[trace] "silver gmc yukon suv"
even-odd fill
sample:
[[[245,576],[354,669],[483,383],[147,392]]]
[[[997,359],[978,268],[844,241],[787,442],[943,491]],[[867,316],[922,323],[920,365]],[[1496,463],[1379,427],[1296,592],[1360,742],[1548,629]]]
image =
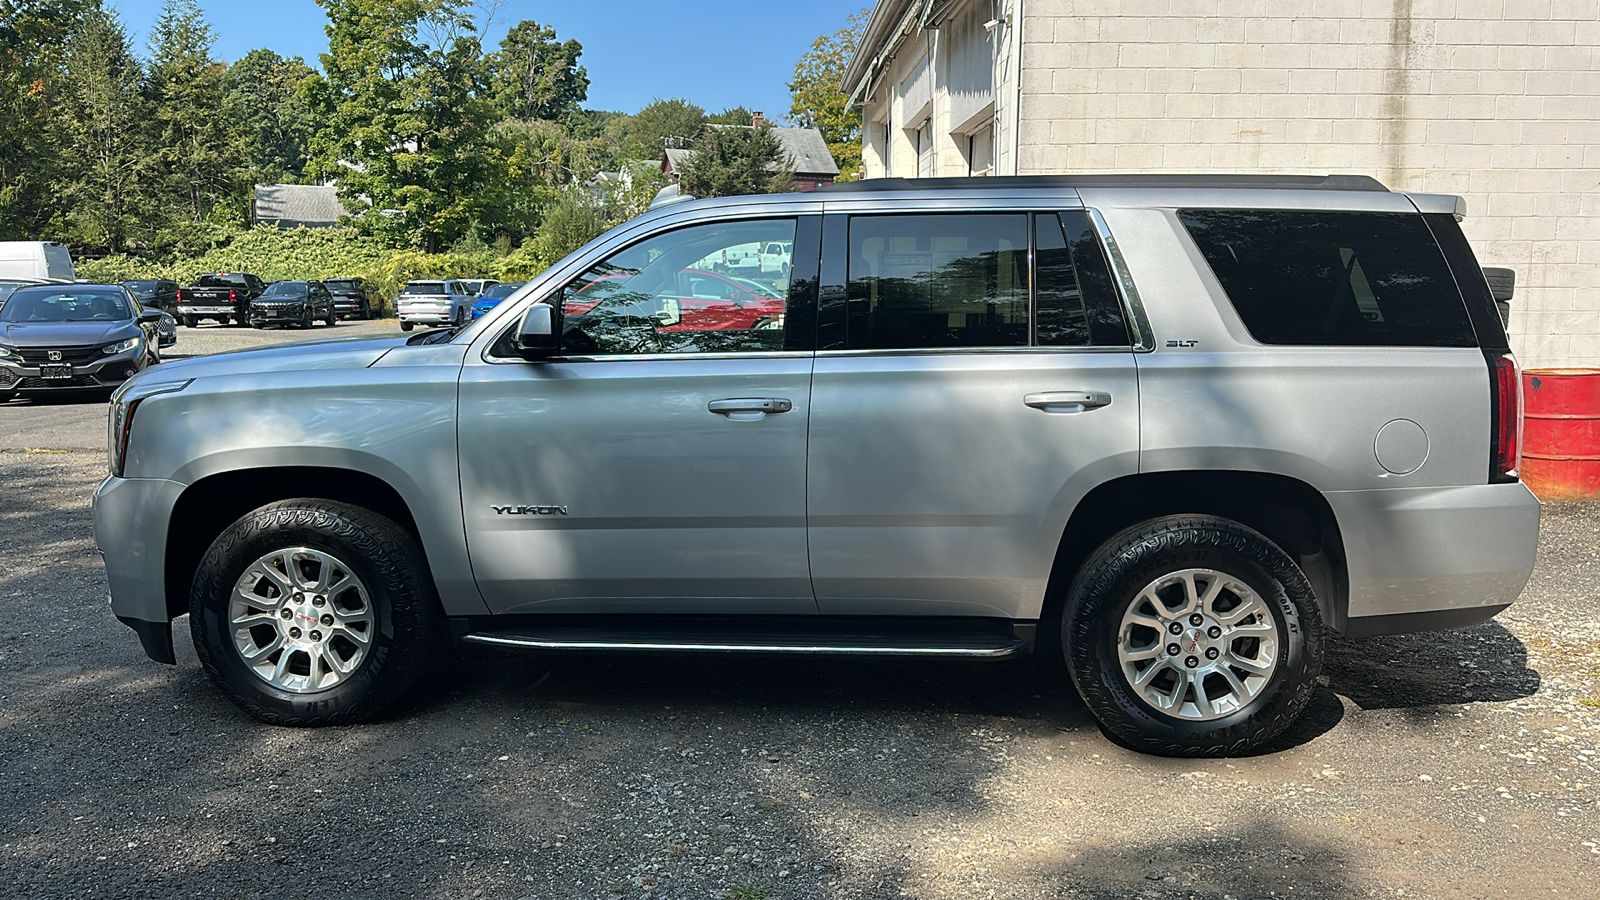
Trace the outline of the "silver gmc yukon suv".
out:
[[[1488,620],[1520,594],[1534,563],[1540,506],[1519,480],[1520,380],[1484,276],[1458,225],[1465,205],[1456,197],[1396,193],[1363,176],[1087,176],[856,182],[803,193],[666,204],[599,237],[465,328],[391,339],[305,344],[163,364],[120,388],[110,414],[110,475],[95,494],[95,535],[106,562],[113,610],[158,662],[174,662],[171,621],[185,613],[202,665],[234,703],[268,723],[339,724],[371,717],[408,687],[451,640],[544,650],[736,651],[1004,658],[1040,649],[1062,654],[1075,687],[1114,739],[1155,754],[1227,754],[1262,746],[1294,720],[1312,695],[1327,640],[1464,626]],[[726,270],[728,248],[786,246],[783,265]]]

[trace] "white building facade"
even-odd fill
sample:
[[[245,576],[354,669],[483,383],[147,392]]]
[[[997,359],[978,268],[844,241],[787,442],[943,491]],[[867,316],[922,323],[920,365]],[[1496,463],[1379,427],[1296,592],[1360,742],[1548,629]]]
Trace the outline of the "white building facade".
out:
[[[1397,190],[1463,195],[1469,208],[1464,227],[1483,265],[1512,267],[1518,280],[1509,331],[1523,366],[1600,366],[1600,0],[879,0],[843,84],[863,110],[863,160],[866,177],[896,177],[1119,172],[1368,174]]]

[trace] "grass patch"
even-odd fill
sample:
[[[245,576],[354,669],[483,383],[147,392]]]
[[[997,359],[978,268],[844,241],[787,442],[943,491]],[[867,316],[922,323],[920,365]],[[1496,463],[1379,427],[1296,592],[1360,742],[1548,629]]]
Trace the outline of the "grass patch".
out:
[[[724,895],[725,900],[769,900],[773,895],[772,889],[749,883],[745,883],[729,888]]]

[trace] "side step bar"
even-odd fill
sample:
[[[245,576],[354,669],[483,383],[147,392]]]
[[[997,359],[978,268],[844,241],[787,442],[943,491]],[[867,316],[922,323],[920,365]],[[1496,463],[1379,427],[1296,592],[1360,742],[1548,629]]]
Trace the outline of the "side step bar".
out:
[[[819,621],[817,617],[795,617],[784,621],[739,619],[616,616],[614,623],[595,616],[577,624],[561,621],[540,622],[538,617],[523,617],[515,625],[482,618],[461,625],[461,640],[503,648],[533,650],[778,653],[999,659],[1030,653],[1033,624],[986,620],[943,627],[913,620],[887,623],[880,619],[855,622]]]

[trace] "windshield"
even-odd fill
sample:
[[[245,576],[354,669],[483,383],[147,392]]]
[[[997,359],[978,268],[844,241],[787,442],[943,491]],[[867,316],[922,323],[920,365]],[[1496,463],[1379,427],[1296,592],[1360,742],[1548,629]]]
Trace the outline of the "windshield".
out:
[[[263,292],[261,296],[265,297],[272,296],[295,296],[307,294],[308,289],[308,283],[303,281],[280,281],[269,285]]]
[[[404,286],[401,293],[411,295],[421,295],[442,294],[446,293],[444,283],[435,281],[433,282],[411,282]]]
[[[351,279],[330,279],[323,282],[330,291],[355,291],[359,290],[359,282]]]
[[[17,323],[26,322],[117,321],[130,319],[134,316],[121,290],[49,287],[27,287],[16,290],[0,310],[0,321]]]
[[[6,283],[0,282],[0,307],[3,307],[8,297],[15,291],[25,285],[13,283]]]
[[[523,286],[522,283],[512,283],[508,284],[501,284],[493,286],[485,290],[481,296],[486,299],[501,298],[507,297]]]
[[[218,274],[201,275],[196,280],[196,286],[205,287],[248,288],[248,283],[242,275],[225,274]]]
[[[121,282],[124,286],[137,293],[156,293],[159,289],[159,282],[155,280],[134,280]]]

